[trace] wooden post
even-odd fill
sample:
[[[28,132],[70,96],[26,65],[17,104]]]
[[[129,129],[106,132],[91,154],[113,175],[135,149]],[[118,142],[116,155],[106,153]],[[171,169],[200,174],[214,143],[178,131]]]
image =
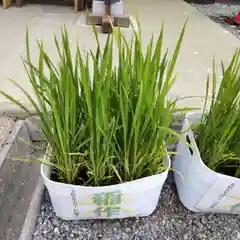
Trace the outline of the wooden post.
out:
[[[74,0],[74,11],[76,12],[80,11],[84,11],[85,7],[85,0]]]
[[[3,8],[6,9],[10,7],[12,3],[12,1],[10,0],[3,0]]]
[[[111,10],[111,5],[109,0],[105,0],[105,14],[102,18],[102,33],[111,33],[112,31],[112,27],[110,22]]]
[[[106,15],[102,17],[102,33],[110,33],[112,32],[112,28],[111,24],[109,20],[109,17]]]
[[[22,7],[24,4],[24,0],[16,0],[16,6],[18,7]]]
[[[91,9],[92,8],[92,4],[93,0],[85,0],[85,6],[87,9]]]
[[[97,25],[101,25],[103,34],[104,33],[111,33],[112,31],[112,25],[114,26],[128,28],[130,25],[130,18],[127,16],[122,16],[122,12],[120,15],[121,16],[114,16],[113,18],[111,11],[111,3],[117,0],[104,0],[103,4],[105,4],[105,14],[102,13],[102,11],[101,9],[101,13],[98,14],[94,12],[92,13],[88,13],[87,16],[87,24],[90,25],[92,24]]]

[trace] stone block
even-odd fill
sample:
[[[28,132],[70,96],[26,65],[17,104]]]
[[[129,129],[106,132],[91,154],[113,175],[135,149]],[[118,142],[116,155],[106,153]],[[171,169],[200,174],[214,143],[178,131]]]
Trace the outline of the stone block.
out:
[[[114,26],[118,26],[122,27],[127,28],[130,26],[130,18],[127,16],[120,16],[118,17],[114,17],[113,20],[113,24]],[[94,24],[95,25],[102,25],[102,20],[103,16],[102,15],[88,14],[87,17],[87,24],[90,25]]]
[[[35,142],[36,141],[44,141],[45,139],[45,137],[43,131],[41,130],[40,123],[40,119],[37,115],[33,115],[35,116],[30,117],[25,120],[25,124],[28,130],[28,131],[31,141]]]

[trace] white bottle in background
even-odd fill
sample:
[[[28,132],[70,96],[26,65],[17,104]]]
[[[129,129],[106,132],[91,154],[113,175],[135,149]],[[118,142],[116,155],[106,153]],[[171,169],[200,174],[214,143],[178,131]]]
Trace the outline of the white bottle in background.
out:
[[[96,15],[104,15],[105,13],[105,1],[97,1],[93,0],[92,7],[92,13]],[[111,16],[115,17],[118,16],[122,16],[123,14],[123,4],[122,0],[119,1],[112,4],[111,5]]]
[[[104,15],[105,13],[105,5],[104,1],[97,1],[93,0],[92,7],[92,13],[95,15]]]
[[[123,14],[123,4],[122,0],[119,0],[121,1],[111,4],[111,16],[115,17],[118,16],[122,16]]]

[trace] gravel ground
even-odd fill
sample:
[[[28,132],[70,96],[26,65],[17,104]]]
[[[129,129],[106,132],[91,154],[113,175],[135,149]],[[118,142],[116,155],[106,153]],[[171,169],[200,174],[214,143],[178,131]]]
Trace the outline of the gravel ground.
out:
[[[212,4],[190,4],[195,7],[201,12],[205,15],[208,16],[214,21],[218,23],[223,26],[224,29],[231,33],[235,36],[239,38],[240,38],[240,26],[232,26],[228,24],[223,21],[223,17],[234,17],[240,10],[240,2],[237,4],[222,4],[218,3]]]
[[[240,3],[238,4],[233,4],[235,5],[229,4],[224,4],[217,3],[213,4],[191,4],[195,7],[200,11],[204,13],[205,15],[210,16],[216,17],[227,16],[233,16],[237,14],[240,9]]]
[[[33,240],[45,240],[49,239],[54,240],[95,240],[99,239],[110,240],[176,240],[180,239],[187,240],[235,240],[240,239],[240,216],[234,215],[228,215],[193,213],[184,208],[178,199],[174,185],[171,183],[165,183],[158,206],[155,212],[150,217],[135,218],[120,220],[99,220],[77,221],[64,221],[55,216],[51,204],[48,200],[45,200],[42,205],[41,210]]]

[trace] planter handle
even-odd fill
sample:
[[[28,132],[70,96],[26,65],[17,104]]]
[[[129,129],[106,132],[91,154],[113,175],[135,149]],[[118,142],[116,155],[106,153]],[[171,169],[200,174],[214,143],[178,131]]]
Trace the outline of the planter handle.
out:
[[[193,149],[189,146],[190,144],[192,147],[191,139],[190,141],[189,135],[186,135],[186,140],[188,144],[189,144],[188,146],[191,156],[193,156]]]

